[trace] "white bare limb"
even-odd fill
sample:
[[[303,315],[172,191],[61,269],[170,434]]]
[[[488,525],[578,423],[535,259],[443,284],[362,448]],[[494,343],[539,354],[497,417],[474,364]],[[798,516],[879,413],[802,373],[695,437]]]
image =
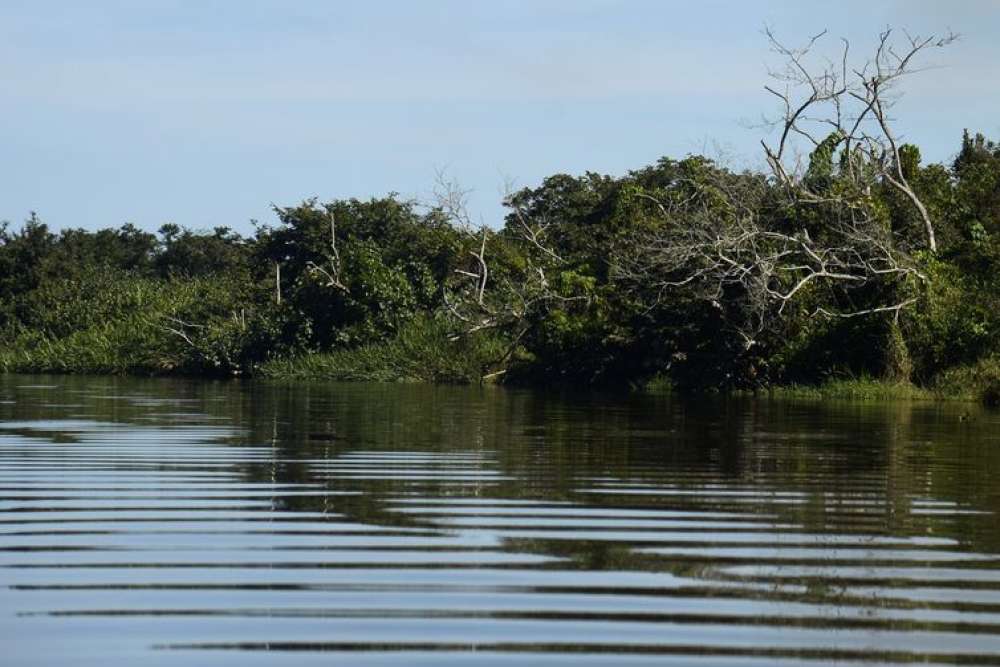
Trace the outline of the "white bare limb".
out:
[[[922,282],[927,279],[910,257],[898,250],[894,239],[877,218],[864,210],[826,206],[822,234],[814,238],[806,227],[789,231],[786,222],[769,216],[766,209],[767,185],[750,174],[734,175],[719,171],[712,181],[701,186],[709,195],[682,198],[683,206],[666,206],[660,198],[646,197],[662,217],[660,226],[635,239],[614,258],[611,278],[635,294],[648,298],[651,309],[682,294],[713,304],[737,303],[747,312],[747,320],[734,328],[742,335],[752,338],[779,320],[787,307],[819,289],[848,294],[896,280]],[[838,318],[878,312],[897,311],[913,303],[913,299],[900,297],[899,301],[836,311]],[[832,315],[832,309],[816,309],[814,315]]]
[[[843,39],[838,60],[817,63],[814,52],[825,31],[809,39],[803,47],[787,47],[768,29],[765,33],[773,51],[783,59],[783,68],[771,73],[778,84],[765,86],[765,90],[779,100],[780,114],[771,124],[778,128],[778,139],[772,144],[761,141],[772,175],[800,202],[829,203],[830,194],[816,189],[806,177],[802,164],[789,155],[795,137],[806,140],[812,150],[833,139],[829,150],[840,149],[844,158],[841,173],[854,187],[836,196],[846,205],[853,205],[852,199],[869,195],[876,184],[884,183],[902,193],[913,205],[923,224],[927,249],[936,252],[937,244],[933,221],[927,208],[904,175],[899,142],[888,113],[894,102],[893,90],[901,80],[922,70],[914,65],[923,52],[948,46],[958,38],[950,32],[942,36],[919,37],[904,32],[904,39],[898,41],[890,28],[880,33],[873,55],[868,60],[849,66],[850,43]]]
[[[347,293],[350,291],[342,279],[343,266],[337,244],[336,223],[336,216],[333,206],[327,206],[325,212],[329,221],[330,239],[330,250],[323,265],[309,260],[306,264],[306,269],[312,277],[322,279],[325,286]]]

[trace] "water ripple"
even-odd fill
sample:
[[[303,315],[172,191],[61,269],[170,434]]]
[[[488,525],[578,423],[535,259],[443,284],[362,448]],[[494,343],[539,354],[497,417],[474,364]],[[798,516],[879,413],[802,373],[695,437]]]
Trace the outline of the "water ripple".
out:
[[[999,664],[1000,660],[1000,538],[993,523],[998,497],[956,444],[931,455],[933,442],[951,442],[933,419],[902,440],[856,440],[874,429],[867,414],[831,415],[822,432],[812,433],[793,417],[737,413],[749,423],[741,435],[718,435],[733,416],[660,424],[620,406],[595,417],[560,404],[539,415],[491,415],[488,403],[465,398],[426,403],[402,392],[327,397],[287,416],[271,404],[271,421],[259,420],[258,409],[209,414],[210,406],[254,399],[251,388],[213,398],[76,387],[69,401],[61,384],[6,384],[0,397],[0,647],[12,664],[279,664],[323,662],[342,654],[344,664],[667,664],[746,665],[846,663]],[[362,398],[376,400],[386,415],[370,416]],[[33,416],[20,413],[35,395],[44,396]],[[76,418],[99,403],[108,414]],[[563,442],[551,433],[557,426],[572,432]],[[441,420],[419,424],[433,408]]]

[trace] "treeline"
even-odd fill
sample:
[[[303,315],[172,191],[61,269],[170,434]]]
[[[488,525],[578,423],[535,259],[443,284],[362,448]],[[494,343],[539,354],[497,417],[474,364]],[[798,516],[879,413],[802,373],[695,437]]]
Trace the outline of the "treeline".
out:
[[[900,150],[901,170],[933,222],[937,251],[928,250],[924,219],[911,199],[883,180],[846,197],[850,151],[838,137],[817,147],[804,176],[812,197],[790,196],[787,186],[771,175],[730,171],[701,156],[664,160],[618,178],[596,174],[553,176],[507,197],[508,214],[501,228],[475,227],[464,211],[460,190],[445,186],[433,206],[393,198],[309,202],[276,210],[278,222],[244,237],[223,226],[204,234],[166,224],[154,235],[130,225],[93,232],[71,228],[55,233],[34,215],[19,227],[0,226],[0,368],[9,372],[44,372],[303,376],[327,378],[552,384],[643,386],[653,381],[688,390],[751,389],[865,376],[965,393],[974,385],[986,394],[1000,391],[1000,147],[979,135],[965,134],[953,163],[922,165],[915,146]]]

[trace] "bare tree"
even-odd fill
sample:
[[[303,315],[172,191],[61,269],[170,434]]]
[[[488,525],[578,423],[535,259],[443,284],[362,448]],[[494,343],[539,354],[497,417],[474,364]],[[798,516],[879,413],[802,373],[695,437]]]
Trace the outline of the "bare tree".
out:
[[[771,175],[734,174],[723,169],[711,170],[698,181],[676,182],[670,192],[640,192],[661,222],[653,231],[642,235],[615,255],[612,275],[625,287],[648,298],[651,307],[682,290],[687,296],[708,301],[722,312],[724,303],[739,303],[742,319],[732,324],[750,349],[761,332],[777,324],[790,303],[805,303],[805,297],[823,289],[831,306],[813,306],[812,314],[847,318],[881,312],[895,315],[916,301],[912,291],[894,288],[926,280],[917,263],[887,225],[874,194],[882,184],[901,192],[914,207],[923,222],[926,248],[937,250],[933,220],[904,173],[899,140],[888,114],[896,98],[895,85],[918,69],[913,63],[922,52],[950,44],[956,36],[920,38],[906,34],[901,45],[894,42],[892,30],[880,33],[873,56],[856,66],[849,65],[850,45],[844,40],[839,59],[813,68],[813,51],[825,32],[810,38],[802,48],[785,47],[770,31],[765,31],[772,48],[783,58],[783,67],[770,74],[781,85],[767,85],[766,90],[780,100],[781,114],[773,123],[778,135],[774,143],[762,142]],[[808,162],[796,157],[794,146],[804,141],[809,153]],[[812,214],[789,216],[785,213],[805,210]]]
[[[814,50],[826,31],[812,37],[802,47],[794,48],[784,45],[769,28],[765,33],[773,51],[783,58],[783,66],[770,74],[776,83],[764,88],[780,101],[781,115],[770,122],[779,130],[776,143],[761,142],[770,168],[776,178],[799,201],[822,203],[835,198],[839,204],[852,205],[851,198],[866,197],[877,183],[885,183],[902,193],[916,209],[924,226],[927,248],[935,253],[937,249],[934,225],[928,210],[904,174],[898,135],[892,126],[891,110],[896,100],[896,88],[903,79],[920,71],[916,61],[926,51],[946,47],[958,38],[954,33],[925,37],[903,33],[904,39],[898,40],[889,28],[880,33],[873,55],[859,63],[850,64],[850,43],[843,39],[838,61],[825,61],[817,66]],[[852,188],[836,195],[811,189],[803,163],[790,155],[795,138],[805,140],[810,152],[824,147],[828,150],[840,148],[844,157],[840,175]]]
[[[337,244],[335,211],[333,205],[326,205],[324,213],[328,220],[330,233],[330,248],[323,263],[319,264],[312,261],[307,262],[306,267],[309,275],[322,280],[325,286],[344,292],[349,294],[349,289],[342,280],[343,265]]]

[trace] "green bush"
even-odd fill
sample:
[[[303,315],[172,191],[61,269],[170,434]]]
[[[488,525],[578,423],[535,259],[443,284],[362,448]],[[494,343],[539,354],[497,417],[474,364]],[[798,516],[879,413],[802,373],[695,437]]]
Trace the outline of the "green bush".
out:
[[[317,353],[270,361],[261,366],[258,373],[263,377],[282,379],[298,378],[360,381],[419,381],[462,384],[480,381],[492,369],[490,365],[504,357],[506,345],[500,337],[484,333],[474,336],[454,339],[449,322],[441,317],[421,315],[414,318],[401,327],[397,336],[385,342],[368,344],[356,348]]]
[[[981,284],[975,277],[963,273],[959,266],[932,259],[927,266],[927,292],[917,306],[908,312],[903,324],[906,337],[913,358],[916,378],[926,381],[949,368],[972,365],[980,358],[1000,350],[1000,299],[993,286]]]
[[[996,407],[1000,406],[1000,355],[993,355],[982,359],[973,364],[947,370],[937,377],[933,386],[937,394],[944,396],[954,396],[974,399],[990,406]]]

